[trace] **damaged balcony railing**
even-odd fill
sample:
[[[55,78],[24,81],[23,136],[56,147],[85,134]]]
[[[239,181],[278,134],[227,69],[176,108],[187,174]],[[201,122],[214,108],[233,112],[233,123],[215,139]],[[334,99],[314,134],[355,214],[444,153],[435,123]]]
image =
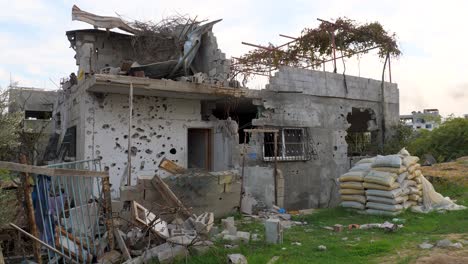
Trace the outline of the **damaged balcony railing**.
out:
[[[43,247],[47,252],[48,263],[57,263],[61,256],[63,263],[69,262],[86,263],[95,262],[97,257],[104,253],[104,249],[113,247],[112,215],[111,211],[109,177],[108,172],[101,172],[101,165],[99,160],[85,160],[74,162],[50,165],[46,168],[6,162],[0,162],[0,166],[11,170],[23,172],[32,190],[31,194],[35,224],[38,231],[38,239],[51,247]],[[55,252],[49,248],[56,248]]]

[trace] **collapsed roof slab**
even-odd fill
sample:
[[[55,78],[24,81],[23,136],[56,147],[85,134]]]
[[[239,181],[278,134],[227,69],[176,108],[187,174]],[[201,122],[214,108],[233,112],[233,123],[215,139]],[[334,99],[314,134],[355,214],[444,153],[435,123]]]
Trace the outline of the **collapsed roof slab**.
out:
[[[226,97],[254,97],[255,93],[248,89],[242,88],[235,88],[225,87],[202,83],[203,84],[176,81],[164,79],[153,79],[128,76],[107,75],[101,74],[95,74],[82,85],[86,85],[85,89],[89,92],[125,94],[129,94],[131,83],[133,86],[133,95],[166,97],[188,99],[202,99],[207,100],[214,99],[218,99]]]

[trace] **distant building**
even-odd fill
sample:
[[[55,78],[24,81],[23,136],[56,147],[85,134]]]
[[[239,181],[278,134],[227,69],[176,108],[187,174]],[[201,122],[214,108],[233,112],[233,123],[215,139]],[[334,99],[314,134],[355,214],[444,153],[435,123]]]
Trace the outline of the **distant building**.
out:
[[[10,113],[23,112],[24,116],[22,122],[23,136],[28,138],[23,139],[23,144],[28,144],[32,146],[26,146],[28,151],[28,155],[35,163],[40,160],[42,160],[46,146],[53,129],[53,120],[52,115],[54,104],[57,99],[57,91],[53,91],[35,88],[25,87],[12,87],[8,90],[9,96],[9,103],[8,110]]]
[[[415,130],[425,129],[431,131],[435,128],[438,127],[441,119],[438,109],[424,109],[423,112],[419,111],[418,112],[414,111],[409,115],[400,115],[400,120],[404,122],[407,126],[411,127]]]
[[[466,119],[468,119],[468,114],[465,114],[464,117]]]

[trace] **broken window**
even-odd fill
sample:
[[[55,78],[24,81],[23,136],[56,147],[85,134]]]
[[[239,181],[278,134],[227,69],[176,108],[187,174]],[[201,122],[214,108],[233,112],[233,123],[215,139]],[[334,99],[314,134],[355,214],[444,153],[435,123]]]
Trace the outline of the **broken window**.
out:
[[[307,140],[304,128],[280,128],[277,137],[277,156],[277,160],[289,161],[290,160],[308,160],[309,158],[307,144]],[[264,155],[264,160],[269,161],[273,161],[275,158],[275,154],[274,133],[264,133],[264,145],[263,149]]]
[[[360,108],[355,108],[353,107],[351,112],[347,116],[347,121],[350,125],[347,131],[346,141],[348,145],[348,156],[359,156],[372,155],[376,153],[377,149],[377,145],[376,141],[378,132],[378,127],[376,121],[376,117],[375,113],[372,109]]]
[[[32,111],[26,110],[25,113],[25,119],[28,120],[50,120],[52,116],[52,112],[50,111]]]

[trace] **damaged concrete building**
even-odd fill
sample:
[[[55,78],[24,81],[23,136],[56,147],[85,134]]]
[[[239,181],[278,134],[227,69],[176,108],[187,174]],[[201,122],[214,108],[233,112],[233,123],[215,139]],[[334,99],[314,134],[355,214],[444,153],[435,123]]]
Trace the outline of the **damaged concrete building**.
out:
[[[209,171],[236,171],[242,178],[243,192],[251,196],[263,206],[270,207],[275,204],[288,209],[298,209],[334,206],[338,202],[336,178],[350,168],[352,156],[369,154],[381,147],[391,127],[399,122],[399,97],[397,84],[340,74],[289,67],[283,67],[272,76],[264,89],[258,90],[241,87],[230,79],[230,61],[219,49],[212,31],[215,22],[182,26],[173,31],[172,39],[166,39],[150,52],[142,47],[148,44],[148,39],[133,31],[133,35],[95,29],[67,31],[67,37],[76,53],[77,72],[64,81],[53,113],[57,120],[55,130],[61,132],[55,153],[55,160],[82,160],[99,158],[104,168],[109,171],[113,197],[120,197],[120,186],[127,185],[129,174],[131,185],[137,184],[139,177],[157,175],[164,178],[171,174],[159,167],[162,160],[170,160],[185,168]],[[239,205],[240,189],[236,187],[223,192],[236,192],[232,199]]]

